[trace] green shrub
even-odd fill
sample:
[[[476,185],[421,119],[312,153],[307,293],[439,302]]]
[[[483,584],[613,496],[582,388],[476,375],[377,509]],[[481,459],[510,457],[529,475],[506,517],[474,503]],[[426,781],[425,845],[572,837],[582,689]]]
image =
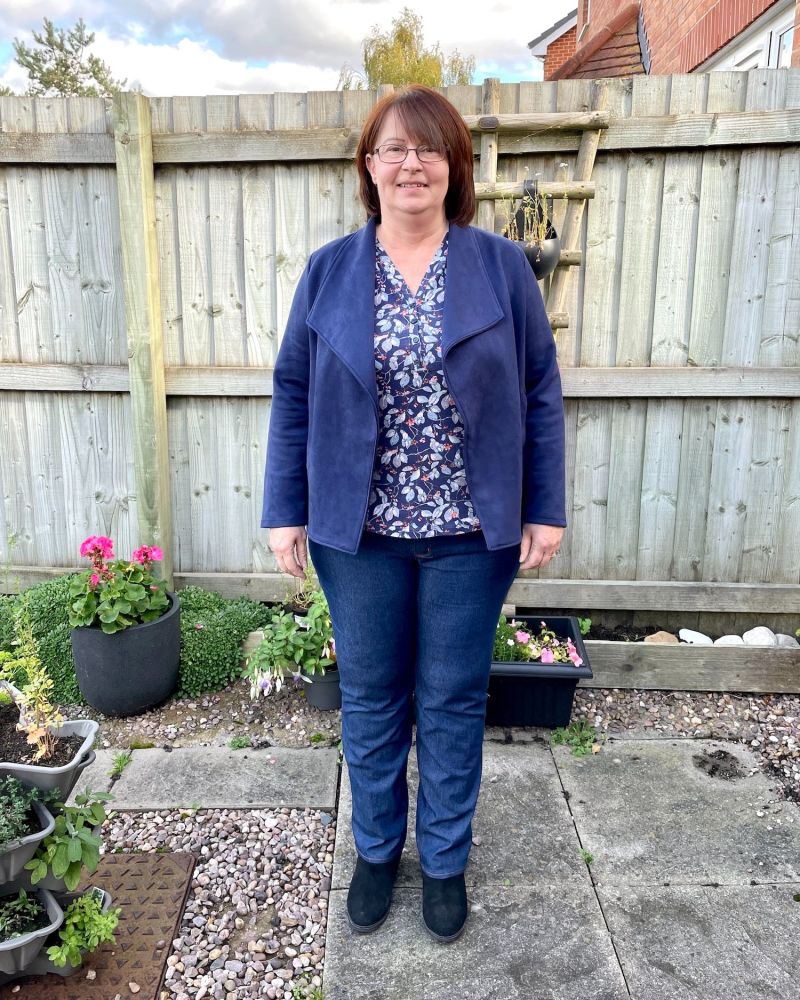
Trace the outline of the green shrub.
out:
[[[0,595],[0,650],[9,652],[13,652],[12,645],[14,638],[13,611],[18,599],[16,595]]]
[[[241,675],[241,645],[249,632],[262,628],[270,619],[273,608],[247,599],[228,600],[220,595],[197,587],[189,586],[177,592],[181,602],[181,652],[179,697],[193,697],[224,688]]]
[[[0,649],[14,653],[14,628],[13,617],[16,610],[23,602],[27,607],[34,637],[38,645],[41,660],[53,682],[52,699],[59,703],[79,703],[83,701],[76,681],[71,645],[68,615],[69,585],[75,574],[67,574],[28,588],[18,595],[0,597]],[[19,676],[14,683],[24,683],[25,678]]]
[[[214,592],[195,586],[188,586],[178,591],[181,607],[181,654],[179,696],[195,697],[201,694],[222,689],[240,676],[241,644],[249,632],[263,627],[270,619],[273,610],[270,606],[246,599],[229,600]],[[69,613],[69,585],[77,574],[67,574],[29,588],[20,594],[0,598],[0,648],[13,652],[13,610],[23,599],[28,606],[34,637],[38,642],[41,659],[53,681],[52,699],[61,704],[84,704],[75,675],[70,636]]]

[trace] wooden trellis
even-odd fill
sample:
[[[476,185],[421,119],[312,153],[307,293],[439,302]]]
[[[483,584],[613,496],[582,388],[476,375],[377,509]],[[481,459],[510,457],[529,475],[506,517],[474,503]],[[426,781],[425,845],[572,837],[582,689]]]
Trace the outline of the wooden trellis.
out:
[[[570,182],[545,181],[538,184],[539,193],[544,197],[565,198],[569,201],[560,237],[562,248],[561,258],[550,283],[546,298],[548,317],[552,330],[569,327],[570,319],[564,308],[567,288],[568,268],[582,264],[582,255],[577,245],[586,198],[594,198],[595,190],[592,174],[600,138],[600,130],[609,126],[610,117],[606,110],[607,89],[604,84],[597,88],[594,110],[583,113],[500,114],[500,85],[497,79],[489,79],[484,83],[482,96],[483,114],[479,116],[464,116],[468,127],[481,135],[479,179],[475,187],[479,205],[477,221],[482,228],[494,231],[496,224],[496,201],[500,199],[522,197],[523,183],[497,183],[498,136],[502,133],[582,132],[574,176]]]

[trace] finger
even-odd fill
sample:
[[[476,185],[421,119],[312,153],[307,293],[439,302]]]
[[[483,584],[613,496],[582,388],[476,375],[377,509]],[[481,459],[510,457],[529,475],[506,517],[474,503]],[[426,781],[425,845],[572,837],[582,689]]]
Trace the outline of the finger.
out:
[[[520,549],[520,554],[519,561],[521,564],[525,562],[530,553],[532,541],[530,535],[523,533]]]
[[[297,561],[304,574],[307,566],[307,548],[306,535],[304,532],[299,538],[296,543],[297,557]]]
[[[533,545],[531,548],[528,558],[523,562],[520,568],[526,570],[536,568],[540,565],[544,552],[544,550],[540,547]]]

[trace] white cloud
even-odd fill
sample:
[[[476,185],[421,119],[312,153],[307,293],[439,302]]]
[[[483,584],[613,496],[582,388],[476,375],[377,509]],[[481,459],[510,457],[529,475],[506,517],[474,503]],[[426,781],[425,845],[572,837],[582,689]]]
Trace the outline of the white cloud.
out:
[[[103,0],[57,0],[48,3],[47,15],[59,26],[70,28],[81,15],[97,37],[91,50],[110,65],[113,75],[141,85],[148,95],[163,95],[322,90],[335,88],[342,64],[360,66],[362,40],[376,23],[384,31],[407,4],[423,17],[425,44],[439,43],[446,55],[457,49],[463,55],[477,57],[476,84],[486,75],[499,75],[505,79],[532,80],[540,76],[540,65],[528,54],[527,42],[570,10],[575,0],[554,0],[544,8],[524,0],[444,0],[316,0],[141,0],[136,8]],[[41,29],[42,9],[31,0],[0,0],[0,37],[19,37],[31,44],[31,28]],[[27,79],[13,60],[4,67],[0,64],[0,82],[18,90],[27,87]]]

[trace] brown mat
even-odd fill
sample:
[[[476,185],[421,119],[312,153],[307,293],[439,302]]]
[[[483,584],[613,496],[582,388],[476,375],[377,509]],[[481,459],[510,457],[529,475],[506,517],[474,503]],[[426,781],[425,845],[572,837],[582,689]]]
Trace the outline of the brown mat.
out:
[[[172,940],[177,937],[196,859],[189,853],[104,854],[96,872],[84,878],[78,888],[82,890],[97,885],[111,894],[111,907],[122,907],[114,945],[105,944],[86,957],[80,969],[67,978],[52,974],[18,979],[0,988],[0,998],[12,997],[28,1000],[113,1000],[118,992],[124,999],[134,997],[128,985],[132,981],[140,986],[136,1000],[158,1000],[168,957],[172,949]],[[88,970],[96,971],[95,980],[86,979]],[[165,942],[161,949],[155,948],[159,941]]]

